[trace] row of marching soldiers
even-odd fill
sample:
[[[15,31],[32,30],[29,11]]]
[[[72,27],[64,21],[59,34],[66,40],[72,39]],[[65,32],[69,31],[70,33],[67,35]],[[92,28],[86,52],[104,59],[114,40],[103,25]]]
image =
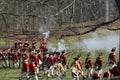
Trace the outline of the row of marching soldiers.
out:
[[[22,59],[26,56],[29,56],[27,52],[32,50],[36,50],[36,44],[37,44],[36,40],[33,40],[31,45],[30,47],[30,43],[27,39],[24,43],[23,45],[23,42],[20,40],[15,40],[14,45],[14,46],[10,48],[6,48],[0,49],[0,59],[4,60],[3,61],[3,67],[7,67],[11,68],[10,61],[11,59],[13,61],[13,65],[15,69],[18,65],[20,69],[21,64],[20,64]],[[40,45],[39,50],[43,50],[47,44],[46,39],[42,38],[40,40]]]
[[[0,58],[3,62],[3,67],[6,68],[11,68],[12,67],[11,62],[12,61],[14,69],[15,68],[21,68],[21,61],[27,56],[28,58],[28,53],[26,51],[22,52],[19,50],[21,49],[15,50],[11,48],[12,49],[2,49],[0,52]]]
[[[21,78],[24,76],[28,77],[26,78],[30,80],[33,78],[36,80],[38,80],[39,71],[42,70],[44,71],[44,77],[46,76],[48,79],[50,76],[50,74],[53,78],[58,77],[62,78],[64,77],[66,73],[65,73],[67,66],[67,60],[65,52],[63,50],[60,54],[60,52],[51,52],[45,51],[44,53],[39,51],[39,50],[35,51],[32,51],[30,54],[29,59],[28,57],[24,58],[22,68]]]
[[[37,46],[37,41],[33,39],[31,42],[31,45],[30,43],[27,39],[24,43],[20,40],[15,40],[14,45],[13,47],[6,49],[8,48],[4,49],[1,49],[0,52],[0,59],[4,60],[3,61],[3,67],[7,68],[7,67],[11,68],[11,63],[10,65],[11,59],[13,63],[13,67],[16,68],[18,67],[19,69],[21,66],[21,61],[25,59],[23,58],[29,57],[28,53],[26,52],[35,51],[37,49],[36,44]],[[40,40],[40,45],[38,49],[39,50],[43,51],[47,44],[47,42],[44,35]]]
[[[37,41],[33,39],[31,43],[30,45],[30,43],[27,39],[24,43],[20,40],[15,40],[14,45],[14,49],[17,50],[19,49],[25,51],[31,49],[33,50],[37,48],[36,45],[37,45]],[[47,44],[47,42],[45,38],[44,37],[40,39],[40,41],[39,50],[43,50]]]
[[[75,57],[74,56],[74,60],[71,66],[72,72],[71,70],[72,74],[72,78],[74,78],[71,80],[79,80],[80,76],[82,76],[84,80],[85,78],[95,80],[110,79],[112,77],[118,77],[120,73],[119,74],[119,69],[117,65],[116,57],[115,52],[115,48],[112,48],[110,55],[109,53],[108,62],[104,65],[106,66],[103,66],[103,62],[102,53],[100,53],[96,59],[96,60],[93,64],[92,56],[91,58],[91,53],[88,53],[87,57],[86,58],[84,65],[85,64],[84,66],[83,66],[81,58],[81,54],[80,54]],[[102,70],[107,66],[108,66],[109,64],[110,68],[109,70],[104,70],[106,71]],[[85,71],[87,72],[85,76],[84,72]],[[85,67],[85,70],[83,70],[83,67]]]

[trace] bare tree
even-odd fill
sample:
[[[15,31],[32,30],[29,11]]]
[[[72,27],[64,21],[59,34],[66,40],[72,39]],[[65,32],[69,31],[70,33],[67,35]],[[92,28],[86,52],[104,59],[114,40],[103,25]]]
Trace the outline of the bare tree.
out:
[[[100,27],[100,26],[97,25],[106,24],[108,24],[110,22],[117,20],[120,15],[120,4],[119,6],[120,1],[118,0],[109,0],[109,7],[108,5],[109,11],[109,20],[105,23],[105,12],[106,12],[105,8],[106,4],[105,1],[107,0],[0,0],[0,22],[1,32],[5,32],[9,34],[11,33],[14,34],[24,34],[29,35],[29,39],[31,35],[36,35],[32,33],[35,32],[36,32],[36,34],[42,33],[42,31],[39,31],[40,26],[41,27],[45,30],[43,31],[51,30],[51,34],[53,35],[58,33],[56,33],[57,29],[59,34],[60,32],[60,35],[65,35],[63,36],[71,35],[80,34],[86,33]],[[71,25],[72,23],[72,27]]]

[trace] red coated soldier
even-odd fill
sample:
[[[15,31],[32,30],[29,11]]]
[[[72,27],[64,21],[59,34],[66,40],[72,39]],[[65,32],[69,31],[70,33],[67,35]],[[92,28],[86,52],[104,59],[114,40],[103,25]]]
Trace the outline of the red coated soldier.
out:
[[[81,74],[84,80],[85,78],[83,70],[83,67],[81,58],[81,54],[80,54],[76,57],[78,57],[77,63],[78,62],[81,68]]]
[[[58,64],[60,60],[60,52],[56,52],[55,60],[55,64]]]
[[[33,50],[36,49],[36,45],[37,43],[34,39],[32,42],[32,48]]]
[[[18,47],[18,40],[15,40],[14,45],[14,47],[17,51]]]
[[[88,77],[92,76],[93,70],[93,66],[92,59],[90,55],[92,54],[89,52],[85,61],[85,67],[87,71],[87,77],[90,78]]]
[[[44,50],[46,45],[47,45],[46,39],[43,38],[41,41],[40,46],[39,50],[40,49],[42,52]]]
[[[20,39],[18,42],[18,48],[21,49],[22,47],[22,41]]]
[[[17,68],[17,64],[19,67],[18,55],[17,51],[16,53],[15,51],[13,55],[13,60],[14,68]]]
[[[99,55],[96,59],[95,64],[95,68],[100,69],[101,69],[103,65],[102,54],[103,53],[99,54]]]
[[[110,73],[111,72],[108,71],[104,72],[103,77],[103,78],[108,79],[110,79]]]
[[[23,46],[24,51],[28,49],[29,44],[30,43],[26,40]]]
[[[52,66],[55,64],[55,59],[52,53],[51,52],[49,59],[51,67]]]
[[[29,80],[31,80],[34,76],[35,80],[38,80],[37,71],[37,69],[35,63],[33,58],[29,66],[29,73],[30,71]]]
[[[50,73],[51,73],[53,78],[54,76],[54,69],[55,59],[52,53],[50,53],[49,61],[48,65],[50,66],[48,68],[45,72],[46,75],[47,73],[47,77],[50,77]]]
[[[30,57],[30,60],[34,59],[35,55],[34,56],[34,51],[31,51],[30,54],[29,59]]]
[[[35,64],[38,68],[39,64],[39,61],[38,56],[35,52],[35,59],[34,57],[35,63]]]
[[[28,53],[25,51],[22,55],[23,60],[27,58],[28,58]]]
[[[43,71],[45,66],[48,67],[49,59],[49,54],[47,52],[43,57],[42,67]]]
[[[111,75],[113,75],[113,77],[119,76],[119,69],[117,65],[114,65],[110,70]]]
[[[26,78],[29,79],[29,65],[28,58],[26,58],[23,62],[22,69],[21,78],[24,76],[28,77]]]
[[[103,65],[102,54],[101,52],[98,57],[96,59],[95,64],[95,68],[98,69],[98,73],[100,77],[102,76],[103,72],[102,67]]]
[[[109,64],[113,64],[117,62],[116,59],[116,57],[115,52],[116,48],[112,48],[111,53],[109,55],[108,60]]]
[[[100,78],[99,73],[98,75],[98,71],[99,70],[95,69],[95,73],[94,71],[92,78],[94,79],[92,80],[99,80]]]
[[[67,59],[65,51],[62,51],[62,53],[60,57],[62,60],[62,64],[64,67],[66,71],[67,65]]]

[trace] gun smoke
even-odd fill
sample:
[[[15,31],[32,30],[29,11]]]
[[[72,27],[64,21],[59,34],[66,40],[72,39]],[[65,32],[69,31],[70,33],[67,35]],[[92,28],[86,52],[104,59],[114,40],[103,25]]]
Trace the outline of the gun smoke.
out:
[[[57,42],[57,47],[53,47],[53,45],[49,43],[47,46],[47,48],[51,50],[53,52],[58,51],[56,52],[61,52],[67,49],[66,48],[66,47],[64,43],[64,39],[60,39],[58,43]]]
[[[103,50],[108,51],[106,52],[110,52],[113,47],[116,47],[116,52],[118,52],[119,44],[119,34],[118,34],[111,32],[102,37],[98,37],[100,36],[98,34],[94,32],[91,38],[85,39],[83,39],[80,43],[80,47],[81,47],[87,51]]]

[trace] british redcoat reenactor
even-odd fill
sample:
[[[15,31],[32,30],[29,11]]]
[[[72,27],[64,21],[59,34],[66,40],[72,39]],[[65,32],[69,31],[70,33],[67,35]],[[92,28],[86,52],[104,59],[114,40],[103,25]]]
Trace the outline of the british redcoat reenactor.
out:
[[[34,56],[34,51],[31,51],[29,56],[30,60],[34,59],[35,55]]]
[[[42,51],[44,50],[47,44],[47,43],[46,39],[42,39],[40,43],[40,45],[39,50]]]
[[[66,71],[67,67],[67,59],[65,51],[62,51],[62,53],[60,57],[61,60],[62,58],[62,65],[63,65]]]
[[[60,52],[56,52],[56,55],[54,56],[55,58],[55,64],[59,64],[58,63],[60,59]]]
[[[29,65],[29,80],[31,80],[34,76],[35,80],[38,80],[37,71],[37,70],[34,59],[32,59]]]
[[[37,44],[36,40],[33,40],[32,43],[32,50],[36,49],[36,44]]]
[[[81,54],[80,54],[76,57],[78,57],[78,60],[77,60],[79,64],[79,65],[81,68],[81,75],[83,78],[84,80],[85,78],[83,70],[83,66],[81,58]]]
[[[39,51],[38,54],[38,56],[37,56],[39,60],[39,68],[38,66],[39,70],[42,68],[43,60],[43,55],[41,51]]]
[[[44,77],[47,73],[47,79],[49,77],[48,74],[50,66],[50,54],[48,53],[46,53],[44,57],[43,55],[43,61],[42,68],[44,71]]]
[[[28,40],[26,40],[23,46],[23,50],[27,50],[29,46],[29,44]]]
[[[9,62],[8,59],[9,55],[8,54],[4,49],[2,57],[3,63],[3,67],[5,67],[5,68],[9,66]]]
[[[85,67],[87,71],[87,76],[88,78],[92,76],[93,72],[93,64],[91,56],[91,53],[89,52],[86,58],[85,63]]]
[[[92,76],[92,79],[95,80],[100,80],[100,75],[99,77],[98,69],[95,69],[95,71]]]
[[[115,65],[109,69],[111,74],[111,76],[115,77],[119,76],[119,74],[120,72],[118,67],[117,64]]]
[[[43,56],[42,69],[45,70],[46,70],[46,67],[48,70],[49,66],[48,64],[49,62],[49,53],[47,53]]]
[[[102,54],[101,52],[96,59],[95,64],[94,64],[96,69],[98,69],[99,76],[101,77],[103,72],[102,67],[103,67],[103,63]]]
[[[21,40],[18,40],[18,48],[21,49],[22,49],[22,44],[23,44]]]
[[[96,66],[98,70],[98,68],[101,69],[103,65],[102,53],[100,54],[99,55],[96,59],[95,64],[95,68]]]
[[[111,53],[109,55],[108,60],[109,64],[113,64],[112,65],[117,62],[116,60],[116,56],[115,52],[116,48],[112,48]]]
[[[20,76],[21,80],[23,76],[24,76],[28,77],[26,78],[29,79],[29,65],[28,58],[25,58],[22,64],[22,68],[21,77]]]
[[[110,79],[110,71],[105,71],[103,74],[103,79]]]
[[[28,58],[28,54],[25,50],[22,55],[22,59],[24,60],[24,59]]]
[[[19,62],[18,53],[15,51],[13,55],[13,62],[14,66],[13,64],[14,68],[18,68],[16,67],[19,66]]]
[[[53,55],[55,54],[50,53],[49,60],[49,67],[47,71],[47,77],[50,77],[50,73],[51,73],[53,78],[55,75],[54,76],[54,71],[55,59]]]

